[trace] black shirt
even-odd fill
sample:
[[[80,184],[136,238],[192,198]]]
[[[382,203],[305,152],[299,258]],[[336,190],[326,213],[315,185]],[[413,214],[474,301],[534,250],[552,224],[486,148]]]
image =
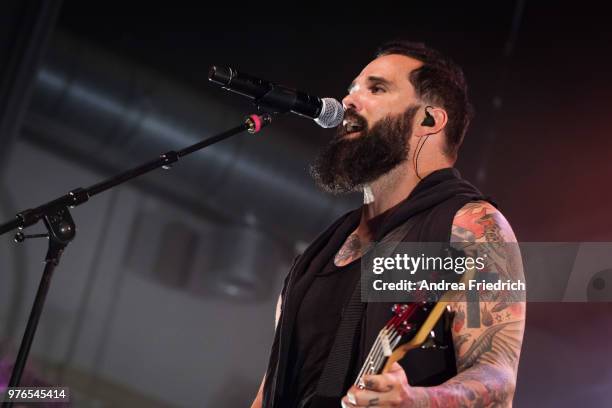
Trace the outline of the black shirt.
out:
[[[360,276],[360,258],[343,267],[336,267],[332,259],[324,269],[318,273],[304,297],[298,311],[294,334],[295,339],[291,347],[289,369],[288,400],[287,407],[301,407],[316,390],[317,384],[331,349],[341,320],[342,312],[348,301]]]

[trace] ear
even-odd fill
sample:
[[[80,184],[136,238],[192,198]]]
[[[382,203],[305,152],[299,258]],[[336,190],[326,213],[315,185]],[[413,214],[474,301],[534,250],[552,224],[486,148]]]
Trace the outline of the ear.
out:
[[[446,126],[448,119],[446,111],[441,108],[429,105],[421,109],[417,115],[416,125],[414,134],[418,137],[440,133]],[[430,120],[426,120],[427,116],[427,111],[433,120],[433,125]]]

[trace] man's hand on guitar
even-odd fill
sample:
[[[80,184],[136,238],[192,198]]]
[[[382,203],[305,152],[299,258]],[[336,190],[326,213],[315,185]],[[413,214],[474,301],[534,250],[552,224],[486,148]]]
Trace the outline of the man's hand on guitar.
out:
[[[390,371],[384,374],[364,376],[365,390],[354,386],[348,391],[347,395],[342,398],[342,407],[358,408],[369,407],[409,407],[420,406],[428,400],[427,396],[422,387],[411,387],[408,383],[406,375],[403,369],[398,363],[394,363]]]

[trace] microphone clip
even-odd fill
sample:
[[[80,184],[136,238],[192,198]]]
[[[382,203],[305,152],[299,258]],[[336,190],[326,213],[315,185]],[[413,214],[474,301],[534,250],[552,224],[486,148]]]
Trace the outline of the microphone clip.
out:
[[[291,111],[290,107],[295,105],[297,98],[296,92],[284,87],[272,85],[268,91],[259,98],[254,99],[254,103],[260,111],[271,114],[283,114]]]

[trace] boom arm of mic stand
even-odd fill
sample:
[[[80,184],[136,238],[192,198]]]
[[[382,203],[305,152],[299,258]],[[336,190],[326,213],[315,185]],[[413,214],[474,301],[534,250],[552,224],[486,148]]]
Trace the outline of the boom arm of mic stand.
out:
[[[22,229],[30,226],[41,220],[45,215],[66,207],[73,208],[87,201],[93,196],[125,182],[161,167],[169,168],[182,157],[233,136],[245,130],[253,134],[258,132],[264,127],[271,123],[271,115],[266,113],[261,115],[251,115],[245,119],[244,123],[227,131],[194,144],[178,151],[171,151],[161,154],[158,158],[127,171],[111,178],[86,188],[76,188],[65,195],[35,208],[19,212],[13,220],[0,225],[0,235],[16,229]]]

